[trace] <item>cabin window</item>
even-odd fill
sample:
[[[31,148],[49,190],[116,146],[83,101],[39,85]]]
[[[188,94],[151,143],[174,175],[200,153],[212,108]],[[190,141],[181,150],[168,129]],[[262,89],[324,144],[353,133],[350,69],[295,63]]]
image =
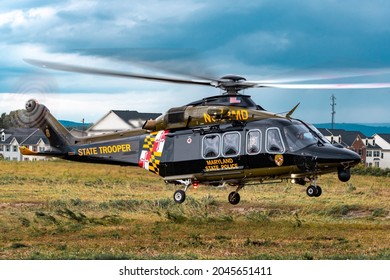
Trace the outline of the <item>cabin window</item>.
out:
[[[280,131],[278,128],[268,128],[266,132],[266,148],[267,152],[272,153],[283,153],[285,150]]]
[[[219,156],[220,136],[217,134],[211,134],[203,137],[202,145],[203,157],[204,158],[215,158]]]
[[[259,130],[252,130],[247,133],[247,141],[246,150],[247,154],[257,154],[260,152],[261,148],[261,131]]]
[[[222,138],[223,146],[223,156],[229,156],[231,157],[236,156],[239,154],[240,150],[240,140],[241,136],[240,133],[236,132],[232,132],[228,133],[225,133]]]

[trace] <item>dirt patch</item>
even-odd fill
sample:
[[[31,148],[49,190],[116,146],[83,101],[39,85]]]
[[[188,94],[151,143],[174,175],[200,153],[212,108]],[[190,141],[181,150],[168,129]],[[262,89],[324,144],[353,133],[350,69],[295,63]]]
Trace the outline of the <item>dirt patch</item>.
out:
[[[0,209],[13,208],[31,207],[42,205],[42,203],[38,202],[18,202],[14,203],[0,203]]]
[[[371,216],[372,216],[372,212],[367,210],[350,210],[345,217],[348,218],[352,218],[350,219],[357,218],[365,218]]]

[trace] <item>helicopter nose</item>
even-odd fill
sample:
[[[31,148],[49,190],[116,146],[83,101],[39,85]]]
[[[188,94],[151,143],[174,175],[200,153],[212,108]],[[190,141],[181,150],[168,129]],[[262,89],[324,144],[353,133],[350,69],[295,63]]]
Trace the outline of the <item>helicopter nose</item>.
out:
[[[360,163],[361,163],[361,156],[355,152],[351,150],[344,148],[342,148],[342,152],[340,156],[341,160],[342,158],[341,164],[342,166],[347,167],[352,167]]]
[[[312,155],[316,158],[318,162],[333,164],[337,164],[343,168],[349,168],[355,166],[361,162],[361,157],[355,152],[341,146],[326,145],[324,146],[313,146],[308,149],[307,152]]]

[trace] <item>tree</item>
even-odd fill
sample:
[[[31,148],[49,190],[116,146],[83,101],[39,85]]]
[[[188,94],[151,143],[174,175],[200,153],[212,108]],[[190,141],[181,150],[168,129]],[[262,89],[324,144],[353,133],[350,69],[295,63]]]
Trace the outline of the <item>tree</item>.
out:
[[[0,117],[0,128],[6,128],[8,127],[5,127],[4,122],[6,115],[6,113],[2,113]]]
[[[9,115],[5,113],[2,113],[0,119],[0,128],[9,129],[9,128],[13,128],[15,126],[12,124],[12,120],[11,116],[13,112],[12,111]]]

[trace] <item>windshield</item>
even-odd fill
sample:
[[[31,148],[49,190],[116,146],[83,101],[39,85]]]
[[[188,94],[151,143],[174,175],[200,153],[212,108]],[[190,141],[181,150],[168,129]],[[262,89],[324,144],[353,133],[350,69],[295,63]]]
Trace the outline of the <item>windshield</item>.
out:
[[[330,143],[328,139],[314,126],[311,124],[305,123],[305,125],[306,125],[314,132],[316,137],[317,137],[325,143]]]
[[[302,124],[295,124],[297,123],[290,125],[283,128],[283,130],[287,143],[288,150],[293,152],[314,144],[316,144],[318,141],[313,135],[307,127]]]

